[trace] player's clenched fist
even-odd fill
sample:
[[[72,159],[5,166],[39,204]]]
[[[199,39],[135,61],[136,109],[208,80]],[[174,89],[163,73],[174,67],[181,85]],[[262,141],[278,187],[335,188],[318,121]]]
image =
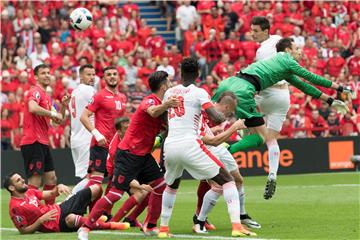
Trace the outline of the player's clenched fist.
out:
[[[245,129],[246,127],[244,123],[244,120],[242,119],[237,120],[233,125],[234,126],[235,126],[237,130]]]
[[[180,99],[179,101],[178,97],[175,96],[171,96],[165,103],[165,104],[168,108],[171,107],[176,107],[180,106]]]

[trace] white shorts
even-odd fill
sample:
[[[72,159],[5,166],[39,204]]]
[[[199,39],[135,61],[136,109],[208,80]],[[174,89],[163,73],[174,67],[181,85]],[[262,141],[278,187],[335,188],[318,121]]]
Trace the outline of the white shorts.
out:
[[[261,113],[265,114],[266,127],[275,131],[280,132],[282,128],[283,122],[285,121],[287,113],[289,109],[290,105],[290,97],[288,89],[284,89],[272,88],[271,87],[259,92],[259,95],[256,95],[255,99],[256,103],[259,108]]]
[[[80,146],[72,148],[71,147],[72,156],[75,167],[75,176],[78,177],[83,178],[87,175],[88,165],[89,167],[90,149],[90,144],[85,144]]]
[[[211,152],[224,164],[225,169],[229,172],[231,172],[238,169],[238,166],[236,161],[232,155],[226,148],[221,145],[216,147],[212,146],[208,147]]]
[[[171,185],[174,181],[182,176],[184,168],[194,179],[201,180],[210,179],[214,177],[219,174],[220,167],[225,167],[214,154],[205,146],[201,140],[192,139],[192,140],[183,141],[179,142],[173,142],[169,143],[166,139],[164,146],[165,173],[165,180],[166,184]]]

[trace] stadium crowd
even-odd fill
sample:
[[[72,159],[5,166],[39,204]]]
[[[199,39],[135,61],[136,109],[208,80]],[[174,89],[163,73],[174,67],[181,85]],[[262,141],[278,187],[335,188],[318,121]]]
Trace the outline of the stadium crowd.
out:
[[[166,28],[171,29],[171,21],[175,23],[177,45],[167,45],[165,40],[158,34],[156,28],[148,26],[145,19],[140,19],[139,8],[136,3],[112,1],[50,1],[45,4],[41,1],[1,1],[1,129],[2,149],[11,149],[19,150],[23,121],[23,99],[29,88],[35,84],[33,68],[41,63],[51,64],[51,85],[46,90],[53,101],[54,108],[58,110],[62,96],[72,91],[79,83],[79,67],[87,63],[95,65],[97,77],[95,86],[98,90],[105,86],[101,70],[108,65],[116,65],[121,79],[119,90],[127,96],[126,115],[131,117],[141,101],[150,92],[147,77],[156,70],[165,70],[175,84],[179,79],[179,63],[184,56],[197,56],[201,69],[201,75],[197,83],[211,95],[222,80],[234,74],[254,61],[256,51],[259,45],[251,39],[250,22],[253,16],[259,15],[266,16],[272,24],[271,33],[292,38],[305,52],[300,64],[313,72],[352,88],[353,93],[351,99],[343,95],[337,96],[348,104],[350,112],[344,115],[339,115],[325,103],[305,95],[294,87],[290,87],[291,95],[291,107],[281,133],[282,138],[322,137],[360,135],[360,3],[356,1],[327,2],[323,1],[229,1],[197,1],[157,2],[163,10],[168,22]],[[85,7],[93,13],[93,26],[85,31],[75,31],[70,27],[68,17],[72,10],[77,7]],[[49,134],[51,148],[63,148],[70,145],[70,130],[69,121],[64,125],[52,124]],[[335,97],[338,92],[320,89],[326,93]],[[216,30],[215,38],[210,34],[211,28]]]

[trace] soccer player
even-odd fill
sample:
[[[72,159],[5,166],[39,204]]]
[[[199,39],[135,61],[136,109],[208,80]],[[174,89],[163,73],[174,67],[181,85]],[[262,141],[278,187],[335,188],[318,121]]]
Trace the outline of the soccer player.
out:
[[[28,179],[30,189],[31,188],[37,189],[41,186],[42,176],[44,179],[44,190],[52,190],[56,185],[57,181],[52,157],[49,148],[49,141],[48,132],[50,121],[50,119],[58,123],[59,123],[64,119],[65,111],[67,104],[66,102],[68,97],[64,96],[61,109],[61,113],[57,113],[55,109],[52,106],[52,101],[45,91],[46,87],[50,85],[50,66],[45,64],[40,64],[34,68],[34,76],[38,84],[29,90],[25,98],[24,123],[23,130],[23,134],[20,145],[21,151],[24,161],[25,174]],[[54,199],[50,198],[45,201],[48,203],[54,203]]]
[[[101,195],[101,189],[99,185],[94,185],[80,191],[67,200],[63,202],[59,205],[55,204],[43,204],[40,200],[47,200],[55,198],[61,194],[68,195],[71,191],[67,186],[60,184],[48,191],[41,191],[34,189],[30,189],[23,178],[17,173],[11,173],[4,178],[4,187],[10,192],[11,196],[9,206],[9,213],[12,221],[21,234],[30,234],[36,231],[45,232],[67,232],[76,231],[86,219],[83,215],[86,213],[86,209],[90,202],[97,198]],[[129,228],[129,224],[111,222],[107,223],[97,221],[97,229],[108,229],[121,230]]]
[[[233,153],[261,145],[269,139],[262,114],[257,112],[254,97],[256,93],[269,87],[284,79],[305,93],[321,100],[325,101],[332,106],[338,111],[344,113],[348,111],[346,104],[339,100],[335,100],[311,85],[300,80],[297,76],[300,76],[316,85],[335,89],[342,93],[348,91],[338,84],[334,82],[329,81],[322,77],[312,73],[301,67],[297,62],[301,56],[301,52],[291,38],[283,38],[276,44],[277,52],[272,58],[255,62],[240,72],[235,76],[227,79],[221,82],[214,96],[214,100],[218,99],[222,92],[227,91],[231,91],[238,97],[238,102],[236,110],[236,114],[238,118],[245,119],[245,125],[253,131],[254,133],[245,137],[236,143],[230,146],[229,151]]]
[[[215,109],[211,101],[209,96],[205,90],[197,87],[194,84],[199,74],[199,68],[197,60],[193,58],[185,58],[181,63],[181,72],[182,84],[168,90],[165,94],[164,101],[168,101],[171,96],[176,95],[180,102],[180,106],[169,109],[168,114],[168,135],[165,141],[164,146],[165,165],[166,171],[165,176],[166,188],[163,195],[161,217],[160,231],[157,237],[166,238],[172,235],[169,232],[169,223],[174,205],[176,196],[176,192],[179,186],[184,168],[196,179],[202,180],[207,179],[212,180],[223,187],[224,197],[227,204],[232,226],[232,236],[236,237],[243,236],[256,235],[243,227],[240,222],[240,218],[239,214],[240,210],[238,192],[232,177],[225,169],[223,163],[220,162],[204,144],[200,137],[198,130],[201,123],[201,110],[205,111],[211,120],[218,124],[225,120],[224,116]],[[234,130],[238,129],[236,125]]]
[[[147,184],[151,186],[153,190],[150,194],[148,210],[144,223],[143,230],[146,235],[155,235],[158,231],[156,227],[157,221],[161,211],[161,200],[165,185],[163,177],[163,172],[151,154],[155,138],[165,123],[163,114],[167,111],[169,107],[174,107],[178,106],[179,102],[176,97],[169,98],[169,100],[162,103],[161,99],[163,98],[165,92],[171,85],[166,72],[162,71],[158,71],[151,74],[149,78],[149,85],[152,93],[143,100],[132,117],[130,124],[123,139],[120,143],[115,157],[112,187],[109,192],[98,201],[89,215],[88,219],[78,232],[78,240],[87,240],[89,230],[94,228],[94,224],[104,211],[105,212],[111,209],[114,203],[120,200],[125,191],[129,190],[129,185],[133,180],[137,180],[142,184]]]
[[[126,99],[124,95],[118,92],[117,88],[119,81],[119,76],[116,67],[110,66],[103,69],[104,79],[106,84],[105,88],[96,93],[83,111],[80,120],[85,127],[93,136],[90,149],[90,159],[88,167],[89,179],[87,186],[90,186],[94,184],[101,184],[106,173],[106,160],[107,160],[109,144],[116,131],[114,124],[115,119],[124,115],[126,102]],[[94,116],[95,126],[92,122],[90,118],[93,114]]]
[[[265,114],[265,118],[268,135],[268,139],[266,143],[268,151],[269,165],[269,172],[264,194],[264,199],[269,199],[275,194],[277,173],[279,165],[280,149],[277,140],[279,136],[283,123],[286,119],[286,115],[290,106],[290,98],[288,84],[285,80],[282,80],[270,87],[261,91],[255,98],[256,103],[261,112]],[[267,18],[262,16],[254,16],[251,21],[251,31],[253,38],[256,42],[260,43],[260,47],[256,50],[256,61],[257,61],[269,58],[276,54],[276,44],[281,38],[281,36],[269,34],[270,30],[270,24]]]
[[[88,181],[86,177],[87,173],[90,154],[90,145],[92,137],[91,133],[86,129],[80,121],[81,114],[92,98],[96,92],[93,86],[95,79],[95,68],[91,64],[87,64],[80,67],[79,71],[80,75],[80,84],[72,91],[70,103],[69,108],[70,112],[71,124],[71,138],[70,136],[72,157],[74,162],[75,168],[75,176],[83,179],[73,189],[73,194],[80,190],[84,188]]]
[[[243,183],[243,178],[240,173],[238,166],[234,158],[227,150],[225,146],[217,144],[219,143],[214,141],[214,135],[213,131],[215,130],[219,132],[218,127],[222,131],[220,126],[216,126],[209,118],[204,111],[202,114],[202,124],[201,131],[202,141],[206,144],[208,148],[224,165],[226,170],[230,172],[234,179],[239,193],[240,211],[240,215],[241,223],[251,228],[261,228],[261,225],[252,219],[247,213],[245,207],[245,195]],[[206,233],[206,230],[214,230],[214,226],[206,222],[206,218],[216,203],[218,199],[222,194],[222,189],[213,184],[211,188],[206,181],[201,181],[198,188],[198,206],[194,218],[194,225],[193,230],[197,233]],[[214,104],[216,110],[222,113],[226,116],[230,116],[234,113],[237,103],[237,97],[231,92],[223,92],[219,98],[217,103]]]

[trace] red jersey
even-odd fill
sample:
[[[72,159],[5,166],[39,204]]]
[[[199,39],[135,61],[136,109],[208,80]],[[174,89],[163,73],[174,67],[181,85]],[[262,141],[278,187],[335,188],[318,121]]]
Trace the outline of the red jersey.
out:
[[[329,58],[328,63],[328,71],[331,76],[339,77],[338,76],[342,68],[343,68],[346,63],[346,62],[342,57],[338,56],[339,57],[335,57]]]
[[[356,76],[360,76],[360,57],[352,56],[351,56],[348,62],[348,66],[350,74]]]
[[[232,62],[235,62],[239,57],[239,50],[241,47],[240,41],[236,39],[237,40],[232,40],[228,39],[223,42],[224,48],[224,52],[229,54],[231,63]]]
[[[28,226],[32,224],[39,218],[44,214],[54,209],[58,210],[57,211],[57,215],[55,220],[44,222],[40,227],[38,231],[43,232],[60,232],[59,222],[61,213],[61,210],[59,206],[55,204],[51,205],[45,205],[40,202],[42,199],[42,192],[38,190],[33,189],[29,189],[25,194],[25,198],[17,198],[12,196],[9,203],[9,213],[12,220],[17,229]]]
[[[146,47],[150,48],[152,56],[155,57],[161,57],[164,55],[164,51],[166,44],[165,40],[160,36],[150,36],[146,41],[145,46],[146,44]]]
[[[117,149],[117,147],[119,144],[121,140],[121,139],[118,132],[116,132],[110,143],[109,148],[108,155],[106,163],[106,169],[109,175],[109,176],[113,175],[114,165],[114,160]]]
[[[149,94],[140,104],[133,116],[132,116],[130,124],[127,130],[123,139],[118,146],[121,150],[129,150],[129,152],[135,155],[142,156],[151,153],[154,142],[156,136],[163,127],[164,122],[161,117],[153,118],[147,113],[147,109],[152,106],[162,105],[162,101],[154,94]]]
[[[108,148],[110,142],[116,131],[114,124],[115,118],[123,116],[125,111],[126,101],[126,97],[121,93],[113,93],[106,88],[104,88],[94,95],[94,96],[86,108],[95,114],[95,128],[106,138],[107,142],[104,147]],[[98,145],[96,140],[93,136],[91,146]]]
[[[47,145],[49,144],[48,136],[48,132],[50,121],[50,117],[42,116],[30,113],[29,110],[28,104],[30,100],[34,101],[41,107],[47,110],[51,110],[51,99],[42,88],[38,85],[37,85],[30,89],[25,97],[24,121],[23,126],[23,136],[21,141],[21,145],[31,144],[37,141],[38,142]]]
[[[229,76],[228,73],[228,64],[226,64],[221,61],[219,61],[215,66],[213,70],[220,78],[220,79],[224,79]]]

